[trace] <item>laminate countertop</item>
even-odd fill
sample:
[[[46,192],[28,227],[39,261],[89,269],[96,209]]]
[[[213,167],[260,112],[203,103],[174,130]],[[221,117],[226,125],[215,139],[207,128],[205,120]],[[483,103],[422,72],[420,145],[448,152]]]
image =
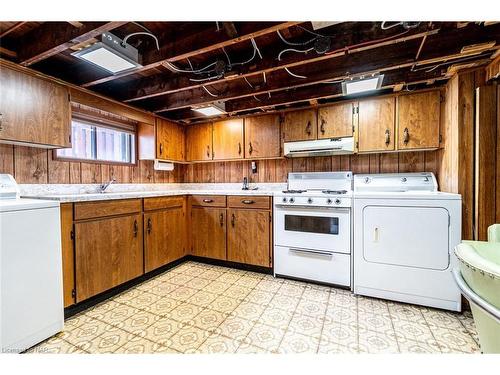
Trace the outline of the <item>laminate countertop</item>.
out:
[[[250,190],[242,190],[242,184],[238,183],[210,183],[204,184],[180,183],[164,184],[113,184],[108,187],[104,193],[99,192],[100,184],[74,184],[70,185],[58,184],[20,184],[20,194],[22,198],[54,200],[61,202],[75,202],[141,198],[164,196],[193,195],[250,195],[271,196],[286,189],[286,184],[280,183],[272,183],[250,184]]]

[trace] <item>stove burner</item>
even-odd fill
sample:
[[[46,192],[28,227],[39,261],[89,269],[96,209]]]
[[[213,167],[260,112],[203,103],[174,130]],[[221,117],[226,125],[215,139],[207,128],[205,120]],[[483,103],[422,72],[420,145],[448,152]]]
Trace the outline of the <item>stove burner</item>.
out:
[[[322,190],[322,193],[327,194],[346,194],[347,192],[347,190]]]
[[[307,191],[305,190],[284,190],[281,192],[285,193],[294,194],[299,193],[303,193]]]

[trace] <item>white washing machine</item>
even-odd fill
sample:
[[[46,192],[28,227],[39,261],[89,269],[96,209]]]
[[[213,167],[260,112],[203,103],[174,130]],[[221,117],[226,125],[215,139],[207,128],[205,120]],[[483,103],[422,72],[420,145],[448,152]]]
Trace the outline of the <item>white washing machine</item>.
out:
[[[452,249],[461,241],[461,196],[457,194],[439,192],[435,176],[431,173],[405,173],[401,174],[366,174],[354,176],[353,240],[354,244],[353,288],[355,294],[363,295],[456,311],[461,311],[461,295],[452,277],[452,270],[457,263]]]

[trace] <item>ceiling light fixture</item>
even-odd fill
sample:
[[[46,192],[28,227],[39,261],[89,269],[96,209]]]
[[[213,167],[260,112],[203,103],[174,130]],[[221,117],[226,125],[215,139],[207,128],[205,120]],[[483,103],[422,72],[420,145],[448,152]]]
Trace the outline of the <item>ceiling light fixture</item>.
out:
[[[365,92],[376,90],[381,87],[384,75],[377,75],[366,78],[362,77],[359,79],[353,79],[342,82],[342,90],[344,95],[350,95]]]
[[[71,54],[74,56],[89,62],[114,74],[120,73],[141,67],[138,50],[129,44],[125,43],[121,39],[110,33],[103,33],[100,41]]]
[[[193,110],[202,114],[208,117],[211,116],[221,115],[226,113],[225,108],[225,103],[219,102],[218,103],[214,103],[210,105],[202,107],[194,107],[192,108]]]

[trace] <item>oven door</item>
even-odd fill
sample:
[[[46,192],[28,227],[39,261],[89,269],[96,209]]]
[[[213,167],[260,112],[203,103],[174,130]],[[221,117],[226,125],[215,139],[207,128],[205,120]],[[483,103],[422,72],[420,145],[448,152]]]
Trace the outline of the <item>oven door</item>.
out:
[[[274,215],[275,245],[303,249],[311,249],[350,254],[351,237],[350,235],[351,221],[350,208],[322,207],[309,207],[276,205]]]

